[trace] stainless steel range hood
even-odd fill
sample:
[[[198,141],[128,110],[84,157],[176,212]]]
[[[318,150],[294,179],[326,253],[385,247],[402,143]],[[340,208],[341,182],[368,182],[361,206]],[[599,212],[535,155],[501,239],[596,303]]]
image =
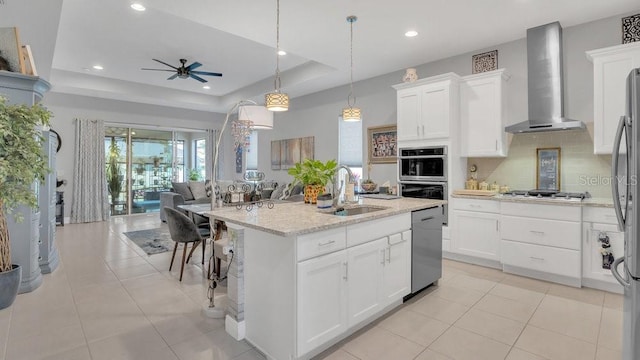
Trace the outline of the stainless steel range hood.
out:
[[[562,52],[562,27],[558,22],[527,29],[527,55],[528,77],[528,110],[529,120],[505,127],[505,131],[512,133],[521,133],[579,129],[585,129],[585,124],[581,121],[564,118],[563,99],[563,75]]]

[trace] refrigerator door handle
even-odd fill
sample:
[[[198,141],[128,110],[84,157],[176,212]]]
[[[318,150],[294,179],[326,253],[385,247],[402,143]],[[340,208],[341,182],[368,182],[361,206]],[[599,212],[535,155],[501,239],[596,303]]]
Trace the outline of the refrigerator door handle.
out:
[[[612,159],[612,187],[613,205],[616,214],[619,231],[624,231],[625,225],[625,221],[621,206],[619,192],[618,172],[619,160],[619,149],[622,139],[623,132],[626,126],[626,116],[621,116],[619,121],[613,146]]]
[[[616,259],[615,259],[611,266],[611,272],[614,277],[619,283],[625,287],[627,287],[631,285],[629,279],[624,278],[622,275],[620,275],[617,269],[618,265],[624,262],[625,257],[620,257]],[[623,269],[626,269],[626,268],[623,264]],[[626,270],[625,271],[626,274]]]

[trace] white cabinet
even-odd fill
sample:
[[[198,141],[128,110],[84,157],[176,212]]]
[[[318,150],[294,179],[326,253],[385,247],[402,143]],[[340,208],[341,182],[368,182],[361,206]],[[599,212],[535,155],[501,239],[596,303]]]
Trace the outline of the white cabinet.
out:
[[[375,314],[383,307],[382,288],[383,267],[385,262],[387,240],[384,238],[347,249],[347,271],[348,293],[348,322],[349,326],[357,324]]]
[[[449,139],[450,131],[453,122],[457,121],[458,111],[458,85],[459,77],[455,74],[449,73],[419,80],[413,83],[407,83],[393,86],[397,90],[398,134],[398,141],[424,140],[435,139]]]
[[[504,130],[507,113],[506,88],[509,77],[503,68],[493,71],[463,77],[460,86],[461,148],[461,156],[470,157],[503,157],[507,155],[506,134]]]
[[[454,222],[453,223],[451,243],[451,252],[496,261],[500,261],[500,218],[499,213],[500,205],[499,201],[489,200],[463,199],[456,198],[452,200]]]
[[[501,206],[501,258],[504,271],[561,283],[574,286],[581,286],[581,230],[582,210],[580,206],[567,206],[540,204],[503,202]]]
[[[390,235],[387,239],[387,243],[384,250],[382,286],[382,300],[385,305],[401,299],[406,295],[410,293],[411,287],[411,231],[408,230],[401,233]]]
[[[301,356],[317,349],[328,342],[353,329],[364,322],[372,320],[395,302],[399,304],[403,297],[411,292],[411,213],[406,213],[376,220],[299,236],[296,240],[297,278],[297,355]]]
[[[612,154],[613,142],[619,118],[625,113],[626,91],[626,79],[632,69],[640,66],[640,43],[630,43],[586,52],[588,58],[593,62],[594,78],[594,154]]]
[[[298,275],[297,279],[298,295],[297,303],[298,353],[303,354],[310,351],[345,332],[347,328],[347,265],[346,251],[342,250],[337,252],[315,258],[298,263],[297,269]]]
[[[603,240],[609,242],[610,246],[608,250],[615,259],[624,255],[624,232],[620,232],[617,226],[617,221],[613,208],[608,208],[586,207],[583,214],[583,255],[582,259],[583,269],[583,284],[587,286],[603,290],[622,293],[623,289],[621,285],[617,282],[611,273],[611,270],[603,266]]]

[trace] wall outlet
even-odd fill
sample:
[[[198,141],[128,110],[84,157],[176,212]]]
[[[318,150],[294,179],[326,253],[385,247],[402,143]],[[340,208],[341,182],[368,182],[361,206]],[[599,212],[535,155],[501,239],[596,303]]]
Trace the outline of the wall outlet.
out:
[[[223,253],[224,255],[228,255],[229,253],[233,251],[233,245],[230,244],[223,247]]]

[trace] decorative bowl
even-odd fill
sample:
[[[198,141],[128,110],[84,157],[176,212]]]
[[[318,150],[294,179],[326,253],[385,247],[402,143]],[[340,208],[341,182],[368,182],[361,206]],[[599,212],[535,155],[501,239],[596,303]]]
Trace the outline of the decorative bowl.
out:
[[[367,192],[371,192],[375,190],[377,186],[377,184],[375,183],[362,183],[361,186],[362,189]]]

